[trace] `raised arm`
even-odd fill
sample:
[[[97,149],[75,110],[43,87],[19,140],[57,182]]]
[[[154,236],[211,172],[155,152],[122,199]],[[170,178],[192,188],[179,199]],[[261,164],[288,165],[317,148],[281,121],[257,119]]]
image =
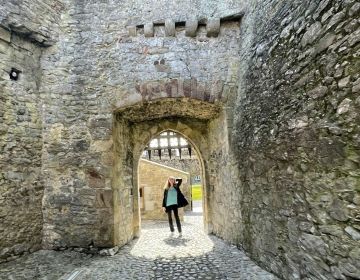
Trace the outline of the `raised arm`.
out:
[[[182,178],[177,178],[176,181],[177,185],[175,185],[179,188],[182,183]]]

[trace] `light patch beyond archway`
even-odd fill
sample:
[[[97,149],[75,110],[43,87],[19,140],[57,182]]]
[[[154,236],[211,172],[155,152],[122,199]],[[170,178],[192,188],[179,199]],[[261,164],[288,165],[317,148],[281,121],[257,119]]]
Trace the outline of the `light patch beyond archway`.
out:
[[[171,129],[167,129],[169,130],[164,130],[151,137],[149,141],[145,145],[140,147],[140,151],[139,155],[137,150],[136,155],[140,156],[134,164],[137,164],[137,170],[136,182],[139,188],[142,183],[140,179],[142,177],[140,173],[141,171],[140,167],[141,157],[145,147],[151,140],[157,137],[164,132],[173,132],[178,135],[185,139],[191,146],[193,151],[195,151],[196,156],[198,163],[200,166],[200,173],[203,179],[205,177],[204,162],[200,150],[196,146],[192,140],[178,131]],[[159,164],[159,162],[151,162],[152,164],[160,166],[163,168],[172,170],[172,172],[178,173],[183,172],[180,176],[184,176],[188,177],[189,173],[181,171],[172,167]],[[203,202],[202,200],[203,209],[207,209],[206,206],[207,204],[205,199],[206,195],[205,178],[202,185],[204,197],[203,195]],[[190,195],[191,189],[188,192],[184,189],[182,189],[184,194],[190,201],[191,197]],[[162,213],[161,208],[158,204],[158,208],[156,208],[159,213]],[[166,178],[164,178],[160,185],[162,190],[163,183],[165,182]],[[164,176],[164,172],[161,172],[160,177]],[[204,226],[206,230],[207,224],[205,221]],[[141,211],[139,208],[138,209],[134,209],[134,211]],[[139,212],[139,220],[142,218]],[[176,176],[169,171],[168,171],[171,173],[167,174]],[[159,199],[157,203],[162,203]],[[185,183],[183,181],[183,186]],[[190,177],[187,178],[190,180]],[[137,213],[134,215],[137,216]],[[154,179],[157,180],[158,178]],[[164,219],[167,220],[167,218]],[[161,194],[162,196],[162,191]]]

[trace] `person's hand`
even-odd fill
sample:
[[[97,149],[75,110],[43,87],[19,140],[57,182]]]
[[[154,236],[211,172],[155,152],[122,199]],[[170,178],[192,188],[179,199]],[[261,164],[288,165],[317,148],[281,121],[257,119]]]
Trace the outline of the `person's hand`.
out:
[[[163,207],[163,211],[166,212],[166,207]]]

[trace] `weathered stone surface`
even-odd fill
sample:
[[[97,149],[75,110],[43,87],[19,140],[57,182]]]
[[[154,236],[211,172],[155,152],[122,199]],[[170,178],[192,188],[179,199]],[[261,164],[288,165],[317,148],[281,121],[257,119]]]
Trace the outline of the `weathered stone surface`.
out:
[[[349,112],[349,111],[351,107],[351,105],[353,102],[351,99],[347,98],[343,100],[339,105],[337,109],[337,114],[341,115],[345,113]]]
[[[191,37],[196,37],[197,33],[198,25],[198,21],[194,19],[195,20],[187,20],[186,23],[185,31],[185,35]]]
[[[320,22],[316,22],[313,24],[308,28],[301,41],[302,46],[304,47],[309,44],[313,43],[319,36],[321,32],[321,28],[322,26]]]
[[[4,28],[0,26],[0,39],[6,42],[10,43],[11,38],[11,34],[9,30],[5,29]]]
[[[206,120],[214,118],[218,116],[220,109],[217,105],[206,102],[201,101],[196,99],[186,98],[181,99],[169,98],[159,98],[154,101],[140,103],[130,107],[131,108],[124,108],[117,111],[119,117],[135,122],[139,122],[147,120],[162,119],[160,118],[174,116],[195,118],[200,119]],[[198,96],[199,100],[204,96]],[[152,95],[147,90],[147,94]],[[154,90],[158,91],[158,88],[154,89]],[[174,108],[170,110],[169,108]]]
[[[343,230],[340,226],[336,225],[321,225],[320,227],[319,225],[320,232],[323,233],[332,235],[336,236],[341,237],[343,233]]]
[[[210,37],[217,37],[220,31],[220,18],[212,18],[207,21],[206,30],[207,28],[207,36]]]
[[[356,230],[350,226],[349,226],[345,228],[345,231],[350,235],[352,239],[359,241],[360,239],[360,231]]]
[[[119,246],[115,246],[115,247],[108,249],[106,249],[100,250],[99,254],[103,256],[114,256],[119,250]]]
[[[145,37],[153,37],[154,35],[154,24],[152,23],[148,23],[144,25],[144,33]]]
[[[253,40],[243,42],[250,51],[240,50],[244,59],[239,68],[245,73],[240,76],[235,125],[233,131],[240,176],[241,215],[245,225],[239,227],[243,234],[240,243],[261,263],[269,265],[285,279],[345,279],[358,273],[358,261],[348,253],[359,245],[354,225],[358,219],[357,191],[358,164],[353,164],[351,158],[358,162],[359,126],[353,123],[359,121],[359,106],[351,92],[357,89],[356,82],[359,77],[359,65],[356,60],[358,49],[353,47],[356,42],[357,28],[352,28],[354,16],[345,16],[356,1],[332,2],[334,1],[304,1],[300,3],[279,1],[259,2],[252,15],[246,14],[244,18],[251,18],[253,22],[242,21],[241,29],[252,36]],[[266,240],[270,230],[265,226],[270,219],[272,226],[270,232],[275,233],[271,243]],[[230,224],[222,221],[222,226],[216,226],[215,230],[220,235],[225,235],[223,228]],[[228,200],[219,198],[225,206]],[[215,214],[217,221],[222,216]]]
[[[59,0],[51,0],[40,1],[25,0],[23,1],[16,1],[13,3],[2,3],[2,8],[0,11],[0,25],[1,25],[22,37],[28,38],[44,46],[54,45],[58,38],[58,32],[60,17],[64,9],[63,1]],[[39,17],[40,14],[47,16]]]
[[[328,248],[326,244],[322,239],[320,236],[316,236],[311,234],[306,234],[304,233],[299,240],[300,243],[305,247],[307,251],[317,252],[324,256],[328,255],[327,254],[327,248]]]
[[[166,19],[165,22],[165,36],[175,36],[175,22],[171,19]]]
[[[1,94],[0,99],[0,198],[0,262],[13,259],[14,256],[35,251],[41,248],[43,218],[42,213],[42,202],[44,187],[43,177],[41,176],[42,136],[42,129],[40,99],[37,85],[40,81],[40,60],[41,50],[36,46],[25,41],[14,34],[10,40],[10,34],[0,29],[1,38],[5,40],[3,47],[5,51],[0,51],[0,69],[3,74],[0,77]],[[21,70],[18,80],[11,80],[9,74],[12,67]]]
[[[358,230],[359,204],[358,184],[359,168],[359,82],[358,44],[359,40],[357,1],[306,0],[302,1],[268,0],[262,1],[171,1],[165,6],[160,0],[137,3],[133,1],[25,1],[6,3],[0,13],[1,25],[12,32],[11,42],[0,40],[0,83],[2,94],[0,98],[1,198],[0,214],[2,258],[9,260],[24,251],[29,252],[39,249],[41,242],[45,248],[84,247],[88,246],[111,247],[125,244],[140,232],[137,189],[137,164],[143,148],[152,137],[168,128],[177,131],[193,141],[202,159],[202,175],[205,180],[204,219],[206,230],[244,248],[257,262],[285,279],[344,279],[358,275],[357,260],[353,248],[359,247],[359,241],[353,238]],[[176,37],[166,38],[164,25],[141,27],[144,22],[160,23],[169,15],[176,23],[195,15],[199,20],[196,38],[186,38],[186,29],[179,25]],[[247,11],[240,22],[222,21],[221,26],[216,21],[211,38],[204,25],[209,18],[220,18],[240,10]],[[22,71],[17,82],[9,80],[9,71],[12,67]],[[137,25],[138,36],[130,37],[126,27]],[[50,43],[55,45],[50,48],[43,48]]]
[[[135,26],[129,26],[127,27],[128,31],[130,37],[131,36],[133,37],[137,35],[137,27]]]

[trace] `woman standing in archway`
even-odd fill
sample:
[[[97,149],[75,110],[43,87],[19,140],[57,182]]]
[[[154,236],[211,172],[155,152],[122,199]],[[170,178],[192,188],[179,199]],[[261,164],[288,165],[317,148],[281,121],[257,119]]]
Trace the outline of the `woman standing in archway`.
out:
[[[171,233],[173,233],[174,229],[171,212],[174,212],[177,228],[180,236],[182,236],[182,232],[181,225],[178,213],[178,208],[184,207],[184,206],[188,205],[188,202],[180,190],[180,186],[182,182],[182,178],[176,179],[172,176],[167,179],[165,184],[164,191],[163,201],[162,205],[165,211],[168,215],[168,219]]]

